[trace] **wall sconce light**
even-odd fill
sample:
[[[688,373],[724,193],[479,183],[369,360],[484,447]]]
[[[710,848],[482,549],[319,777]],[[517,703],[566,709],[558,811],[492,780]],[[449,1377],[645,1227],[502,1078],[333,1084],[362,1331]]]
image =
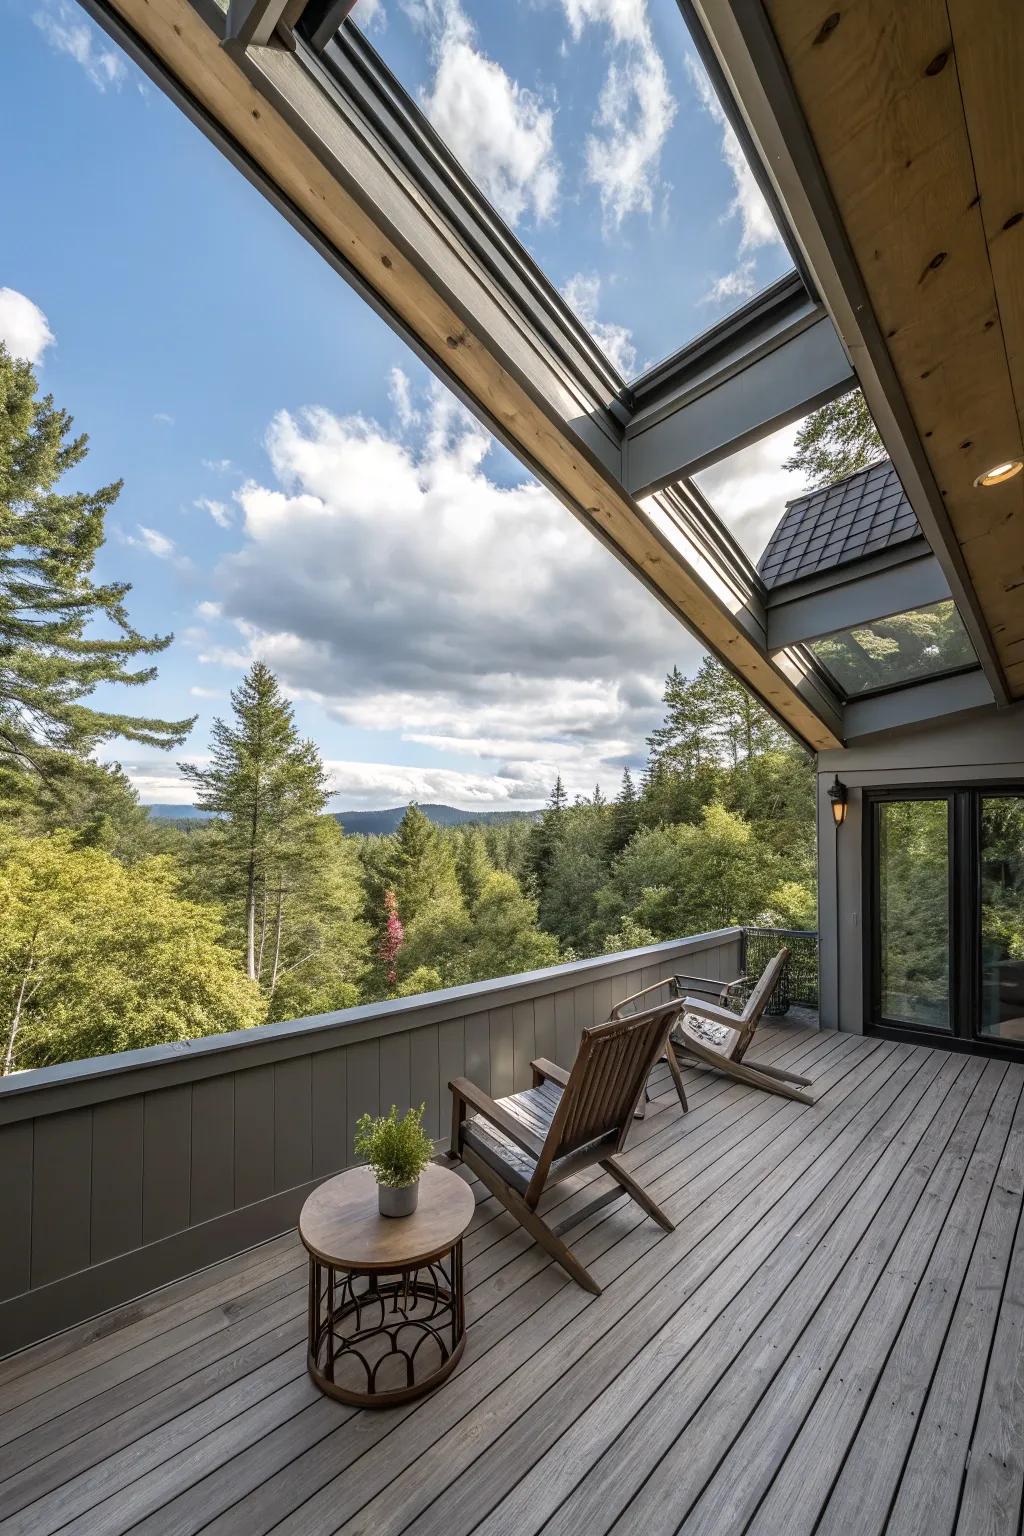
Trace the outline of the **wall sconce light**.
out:
[[[848,801],[847,787],[840,780],[837,773],[834,782],[828,792],[834,823],[837,829],[843,824],[846,818]]]

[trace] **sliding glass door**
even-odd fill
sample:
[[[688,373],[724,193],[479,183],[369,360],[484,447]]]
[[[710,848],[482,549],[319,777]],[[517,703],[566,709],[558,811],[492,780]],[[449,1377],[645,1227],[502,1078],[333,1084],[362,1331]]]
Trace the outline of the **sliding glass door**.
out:
[[[868,1025],[1024,1053],[1024,789],[954,787],[940,789],[866,792],[865,857]]]
[[[1024,795],[980,795],[979,813],[980,1005],[980,1032],[983,1037],[1024,1045]]]
[[[877,847],[878,906],[878,1005],[882,1019],[937,1030],[950,1029],[950,900],[949,801],[944,798],[880,802],[878,806]]]

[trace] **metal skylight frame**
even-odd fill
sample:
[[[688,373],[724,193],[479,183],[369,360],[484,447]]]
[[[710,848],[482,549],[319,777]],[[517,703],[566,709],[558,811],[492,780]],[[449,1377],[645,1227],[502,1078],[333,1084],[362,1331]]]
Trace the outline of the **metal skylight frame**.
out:
[[[687,476],[852,387],[855,373],[825,310],[792,274],[629,387],[353,24],[336,27],[346,0],[234,0],[227,18],[212,0],[79,0],[82,4],[498,437],[799,738],[819,749],[837,745],[849,734],[840,700],[803,645],[771,648],[764,583]],[[359,228],[359,241],[337,239],[328,231],[329,213],[335,227]],[[636,497],[658,487],[646,512]],[[672,520],[671,539],[657,525],[657,518]],[[327,190],[310,194],[310,175]]]

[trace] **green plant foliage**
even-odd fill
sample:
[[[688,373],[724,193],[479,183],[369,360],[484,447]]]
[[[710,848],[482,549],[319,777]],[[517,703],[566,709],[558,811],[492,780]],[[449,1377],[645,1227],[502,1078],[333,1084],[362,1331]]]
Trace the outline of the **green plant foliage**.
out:
[[[125,601],[131,588],[124,582],[98,583],[92,578],[96,557],[103,541],[105,516],[121,492],[119,481],[94,491],[59,491],[58,482],[86,459],[87,437],[71,437],[72,417],[55,406],[51,395],[39,399],[32,366],[16,358],[0,342],[0,649],[0,805],[13,812],[40,796],[52,806],[74,792],[83,767],[98,744],[116,737],[155,747],[175,746],[189,733],[193,719],[168,722],[98,710],[86,702],[100,684],[143,685],[156,676],[153,665],[133,666],[136,658],[156,655],[170,643],[171,636],[144,637],[130,622]]]
[[[884,454],[884,447],[875,427],[862,392],[855,389],[813,412],[801,425],[796,436],[793,456],[783,464],[786,469],[803,472],[811,489],[826,486],[874,462]]]
[[[244,977],[222,939],[223,924],[216,909],[181,898],[173,862],[162,856],[127,866],[101,849],[79,847],[67,832],[38,838],[8,840],[0,857],[0,1047],[5,1072],[252,1026],[263,1022],[266,1010],[257,988]]]
[[[396,1106],[392,1105],[387,1115],[374,1117],[367,1113],[361,1116],[357,1122],[354,1144],[355,1154],[369,1165],[378,1183],[390,1187],[402,1187],[416,1182],[433,1156],[433,1142],[422,1126],[425,1104],[421,1104],[418,1109],[410,1108],[403,1117],[398,1118]]]

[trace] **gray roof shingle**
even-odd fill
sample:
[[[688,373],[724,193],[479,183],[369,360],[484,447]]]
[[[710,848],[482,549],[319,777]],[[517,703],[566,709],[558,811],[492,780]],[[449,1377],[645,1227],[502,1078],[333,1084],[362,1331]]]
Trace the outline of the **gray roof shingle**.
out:
[[[771,588],[869,556],[891,546],[921,536],[921,530],[890,459],[885,458],[826,487],[811,492],[788,503],[785,512],[758,563],[758,571],[767,587]]]

